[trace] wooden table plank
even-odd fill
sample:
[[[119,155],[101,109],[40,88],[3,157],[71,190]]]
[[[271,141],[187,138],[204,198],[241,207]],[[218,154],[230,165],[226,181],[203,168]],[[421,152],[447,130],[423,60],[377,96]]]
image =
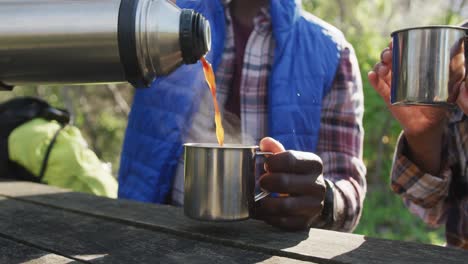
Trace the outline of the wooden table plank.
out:
[[[75,260],[58,255],[33,247],[14,241],[0,237],[0,263],[19,263],[40,264],[53,263],[58,264],[62,264],[69,263],[75,261]]]
[[[0,194],[18,199],[58,208],[62,208],[135,226],[208,242],[220,244],[231,247],[244,248],[273,255],[319,262],[327,261],[353,263],[424,263],[465,263],[468,258],[468,251],[415,243],[377,239],[358,235],[316,229],[312,229],[308,232],[300,232],[296,233],[284,232],[258,221],[252,220],[228,223],[211,223],[195,221],[184,217],[181,209],[172,207],[121,200],[98,198],[85,194],[69,192],[53,187],[31,183],[13,182],[2,182],[0,186]]]
[[[51,252],[59,252],[64,256],[92,263],[221,263],[302,263],[302,261],[284,258],[261,253],[193,240],[165,233],[152,231],[94,217],[63,210],[12,199],[0,197],[0,236],[14,238],[20,241],[27,241],[28,245],[33,245]]]

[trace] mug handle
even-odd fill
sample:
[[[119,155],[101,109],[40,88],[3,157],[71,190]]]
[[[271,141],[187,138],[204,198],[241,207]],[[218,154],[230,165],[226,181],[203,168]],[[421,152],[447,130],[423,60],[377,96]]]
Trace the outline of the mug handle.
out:
[[[264,198],[268,196],[270,193],[267,191],[261,190],[263,191],[255,195],[254,200],[255,202],[259,201]],[[271,155],[275,154],[271,152],[266,152],[258,151],[256,152],[255,153],[255,157],[259,156],[260,155]]]

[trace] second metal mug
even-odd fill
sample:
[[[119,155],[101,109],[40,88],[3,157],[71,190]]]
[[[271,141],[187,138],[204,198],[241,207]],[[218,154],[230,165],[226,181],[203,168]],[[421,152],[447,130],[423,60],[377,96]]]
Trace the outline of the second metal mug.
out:
[[[249,218],[253,211],[253,207],[255,202],[267,196],[268,192],[261,192],[255,196],[255,183],[256,159],[257,155],[272,154],[272,153],[258,151],[258,146],[252,146],[229,144],[221,146],[217,144],[201,143],[190,143],[184,145],[185,152],[184,157],[185,164],[184,171],[185,176],[184,183],[184,211],[185,215],[191,218],[199,220],[216,221],[228,221],[243,220]]]
[[[391,102],[393,104],[410,105],[434,105],[449,106],[454,104],[457,97],[460,84],[465,78],[465,59],[468,47],[465,45],[467,37],[467,28],[448,26],[428,26],[424,27],[411,28],[399,30],[392,33],[393,43],[393,48]]]

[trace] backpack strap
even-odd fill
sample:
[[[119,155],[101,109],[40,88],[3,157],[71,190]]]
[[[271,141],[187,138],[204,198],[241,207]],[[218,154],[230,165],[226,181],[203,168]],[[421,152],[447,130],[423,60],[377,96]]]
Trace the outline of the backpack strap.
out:
[[[67,110],[53,107],[48,104],[45,100],[35,97],[16,97],[5,102],[0,103],[0,177],[8,177],[8,175],[20,175],[19,178],[29,180],[32,178],[39,179],[36,181],[40,181],[44,175],[47,168],[48,157],[49,157],[51,150],[60,131],[64,126],[70,123],[70,114]],[[21,166],[9,160],[8,149],[8,137],[13,130],[19,126],[35,118],[42,118],[46,120],[55,120],[61,125],[61,129],[57,131],[48,147],[41,166],[40,174],[36,176],[31,174],[27,175],[26,170],[20,169]]]
[[[63,125],[70,123],[70,114],[67,110],[50,106],[47,102],[39,98],[33,97],[17,97],[3,103],[0,103],[0,115],[6,120],[2,120],[2,124],[11,124],[12,129],[30,120],[38,117],[43,118],[47,120],[55,120]]]
[[[60,127],[55,133],[47,149],[43,160],[42,163],[40,172],[38,176],[38,181],[41,182],[45,174],[47,168],[49,156],[58,136],[63,129],[64,129],[66,125],[64,126],[60,126]]]
[[[50,107],[49,105],[49,107],[41,109],[40,113],[37,115],[47,120],[54,120],[58,122],[62,125],[66,125],[70,123],[70,113],[65,109]]]
[[[10,91],[15,87],[6,84],[0,81],[0,91],[5,90]]]

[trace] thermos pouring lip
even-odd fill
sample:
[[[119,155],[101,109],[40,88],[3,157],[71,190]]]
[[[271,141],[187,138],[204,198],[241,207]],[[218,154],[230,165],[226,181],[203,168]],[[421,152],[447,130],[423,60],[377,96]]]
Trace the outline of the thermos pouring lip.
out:
[[[190,9],[182,9],[180,17],[180,36],[179,38],[183,61],[186,64],[194,64],[211,49],[211,32],[209,22],[200,14]]]

